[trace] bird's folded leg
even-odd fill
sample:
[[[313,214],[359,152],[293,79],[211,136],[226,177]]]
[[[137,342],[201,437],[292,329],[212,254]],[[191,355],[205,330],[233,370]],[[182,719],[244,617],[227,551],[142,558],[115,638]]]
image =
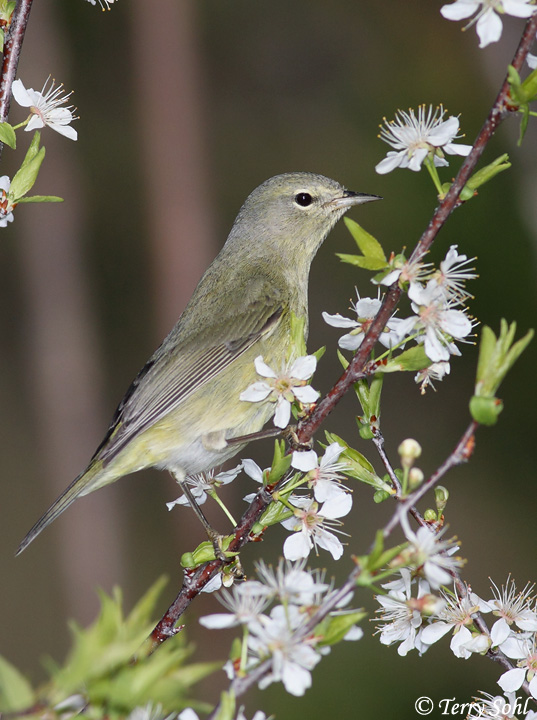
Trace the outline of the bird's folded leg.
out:
[[[239,444],[245,444],[254,440],[257,440],[280,436],[285,434],[286,430],[276,427],[270,427],[257,432],[226,439],[228,445]]]
[[[226,563],[230,562],[233,558],[226,555],[222,548],[222,538],[225,537],[212,527],[202,511],[187,483],[185,481],[185,476],[183,472],[176,471],[170,472],[177,481],[188,501],[204,528],[207,535],[213,546],[215,553],[215,557],[222,562]]]
[[[311,438],[307,443],[299,442],[297,434],[297,425],[290,425],[282,431],[283,436],[286,441],[289,445],[292,450],[304,451],[305,450],[311,450],[313,447],[313,441]]]

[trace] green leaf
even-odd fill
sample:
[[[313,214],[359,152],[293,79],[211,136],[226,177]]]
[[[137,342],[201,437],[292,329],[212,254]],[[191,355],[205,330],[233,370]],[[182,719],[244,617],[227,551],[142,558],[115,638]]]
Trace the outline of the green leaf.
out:
[[[356,222],[350,218],[344,218],[344,223],[351,234],[364,257],[374,259],[381,262],[385,265],[387,261],[385,254],[381,245],[378,240],[364,229]]]
[[[25,158],[25,160],[20,168],[15,175],[11,183],[9,191],[9,195],[13,203],[18,202],[31,189],[35,182],[45,155],[45,149],[43,146],[27,163]]]
[[[330,646],[338,643],[342,641],[347,633],[368,614],[363,611],[354,611],[338,615],[329,616],[322,621],[315,629],[315,635],[322,637],[318,646]]]
[[[389,358],[384,366],[379,367],[379,372],[386,373],[402,371],[406,371],[415,372],[426,368],[431,365],[431,361],[425,353],[424,345],[417,345],[401,353],[394,357]]]
[[[530,73],[530,74],[523,82],[521,86],[521,92],[527,102],[531,102],[537,99],[537,68]]]
[[[18,711],[32,706],[35,702],[34,692],[30,684],[22,674],[11,664],[7,660],[0,656],[0,711],[5,712],[9,712]]]
[[[360,267],[363,269],[374,271],[376,272],[381,270],[386,267],[386,261],[382,261],[375,258],[349,254],[336,253],[337,257],[343,262]]]
[[[39,203],[52,202],[54,203],[59,202],[63,202],[64,200],[63,198],[56,196],[34,195],[36,196],[32,196],[19,198],[18,202],[19,204],[24,203]]]
[[[14,129],[8,122],[0,123],[0,141],[4,143],[14,150],[16,147],[16,135]]]
[[[492,179],[501,172],[510,168],[511,166],[508,154],[503,154],[492,162],[479,170],[471,176],[467,182],[465,187],[472,191],[472,193],[485,183]]]
[[[344,370],[346,370],[348,366],[350,363],[349,362],[341,352],[338,348],[337,352],[337,356]]]
[[[234,694],[233,692],[222,691],[220,702],[215,716],[215,720],[234,720],[236,704]]]
[[[292,460],[292,455],[289,454],[285,455],[285,442],[276,440],[275,443],[275,450],[272,464],[267,481],[269,485],[277,482],[282,478],[289,468]]]

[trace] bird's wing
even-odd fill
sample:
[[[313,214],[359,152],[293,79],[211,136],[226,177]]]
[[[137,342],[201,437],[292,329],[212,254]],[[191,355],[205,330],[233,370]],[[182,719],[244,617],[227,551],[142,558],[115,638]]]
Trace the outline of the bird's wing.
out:
[[[263,336],[275,328],[284,315],[286,307],[280,293],[269,283],[256,278],[255,283],[262,286],[260,293],[256,286],[255,299],[242,304],[240,308],[227,318],[217,317],[199,333],[191,334],[185,343],[181,342],[182,328],[181,321],[137,376],[118,407],[108,433],[95,454],[106,465],[136,436],[174,410],[193,393],[228,367]]]

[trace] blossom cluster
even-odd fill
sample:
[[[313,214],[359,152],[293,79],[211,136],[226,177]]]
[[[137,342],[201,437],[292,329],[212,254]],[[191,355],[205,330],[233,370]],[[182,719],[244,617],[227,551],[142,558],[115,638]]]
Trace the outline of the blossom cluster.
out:
[[[386,594],[376,596],[381,606],[378,629],[381,643],[388,645],[399,643],[398,653],[403,656],[413,649],[422,654],[441,638],[451,633],[450,648],[457,658],[468,659],[473,653],[484,654],[491,649],[496,649],[516,662],[515,666],[502,674],[497,682],[505,693],[512,693],[521,688],[524,682],[528,682],[531,695],[537,699],[537,606],[532,586],[527,586],[519,593],[510,577],[501,589],[492,584],[492,599],[484,600],[466,586],[463,591],[455,585],[452,591],[442,589],[439,595],[432,594],[430,582],[412,574],[409,568],[402,568],[398,579],[382,586]],[[489,613],[497,618],[489,631],[484,622],[476,623],[478,616]]]
[[[469,18],[474,16],[465,29],[475,24],[477,33],[480,41],[479,47],[482,48],[500,39],[503,28],[501,15],[505,14],[521,18],[528,18],[535,12],[536,8],[533,0],[457,0],[441,7],[440,13],[447,19],[455,21]]]
[[[319,548],[329,551],[335,560],[342,558],[344,547],[334,532],[339,532],[340,518],[346,516],[352,508],[352,493],[343,483],[346,464],[339,461],[345,448],[335,442],[329,445],[320,459],[314,450],[294,451],[291,464],[297,472],[280,491],[279,498],[283,513],[281,523],[284,528],[292,532],[283,545],[283,556],[289,560],[306,559],[314,548],[317,553]],[[198,504],[203,504],[209,495],[215,499],[217,489],[235,479],[241,471],[260,485],[264,484],[267,474],[252,459],[245,459],[231,470],[214,474],[214,472],[187,477],[185,481],[188,485]],[[189,506],[189,499],[184,495],[167,504],[169,510],[178,505]],[[292,491],[302,486],[307,491],[300,495]],[[255,493],[245,495],[244,501],[251,502]],[[306,494],[309,489],[313,494]]]
[[[324,642],[326,638],[310,622],[312,616],[321,605],[328,602],[334,592],[333,584],[325,581],[324,574],[319,571],[306,569],[304,560],[294,563],[282,559],[276,568],[261,562],[257,566],[258,580],[249,580],[233,587],[232,591],[223,590],[219,598],[229,612],[213,614],[200,618],[200,622],[205,628],[216,629],[242,626],[244,634],[242,655],[229,661],[225,668],[229,679],[247,674],[262,663],[267,663],[267,669],[259,682],[259,687],[263,688],[274,682],[281,682],[290,694],[301,697],[311,685],[311,672],[325,654],[330,653],[330,646]],[[363,634],[361,629],[356,626],[357,614],[345,608],[353,597],[351,593],[335,604],[335,609],[329,616],[334,622],[343,623],[343,640],[359,640]]]
[[[72,140],[77,140],[77,132],[71,127],[71,123],[75,118],[73,106],[64,106],[72,93],[65,94],[61,84],[56,87],[54,81],[50,82],[50,76],[45,82],[41,91],[36,91],[31,88],[26,88],[20,79],[15,80],[12,85],[12,93],[15,100],[21,107],[29,108],[30,112],[26,120],[11,129],[14,138],[14,130],[24,126],[24,131],[32,131],[47,127]],[[25,183],[26,189],[23,193],[13,193],[17,183],[16,179],[21,171],[12,179],[6,175],[0,177],[0,227],[6,227],[8,223],[14,221],[13,211],[21,197],[34,183],[40,166],[36,166],[32,183],[28,177]],[[27,201],[32,199],[26,196]]]
[[[406,283],[413,313],[406,319],[391,317],[378,339],[387,348],[396,348],[411,340],[423,345],[425,353],[431,361],[431,365],[415,377],[424,389],[434,379],[441,379],[450,372],[449,360],[452,355],[461,355],[456,343],[463,341],[469,336],[475,323],[469,316],[465,304],[469,297],[465,289],[465,281],[476,277],[473,268],[469,268],[470,258],[458,252],[457,246],[452,245],[436,271],[422,264],[407,262],[397,269],[390,272],[381,280],[381,284]],[[324,320],[330,325],[351,330],[340,338],[339,345],[343,349],[356,350],[361,344],[381,304],[380,298],[362,298],[358,297],[357,302],[352,305],[357,319],[323,313]]]

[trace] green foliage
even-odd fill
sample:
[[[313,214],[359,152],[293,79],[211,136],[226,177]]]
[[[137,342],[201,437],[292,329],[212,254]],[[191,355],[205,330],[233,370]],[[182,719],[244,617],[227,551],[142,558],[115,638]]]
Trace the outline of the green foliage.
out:
[[[513,322],[509,327],[506,320],[502,318],[500,332],[498,338],[487,325],[482,329],[474,396],[470,399],[470,411],[474,420],[485,425],[494,425],[503,408],[503,402],[494,396],[505,376],[525,349],[533,337],[535,331],[531,330],[522,338],[513,344],[517,324]]]
[[[0,657],[0,710],[4,712],[11,712],[21,710],[25,708],[30,707],[35,703],[35,697],[34,692],[30,684],[20,672],[4,658]]]
[[[340,462],[345,463],[345,474],[359,481],[372,486],[376,489],[393,494],[393,489],[377,475],[371,463],[357,450],[351,447],[341,438],[337,435],[332,433],[325,432],[328,443],[332,443],[336,442],[340,445],[345,448],[341,456]]]
[[[378,271],[384,269],[387,264],[387,260],[384,252],[378,240],[365,230],[357,223],[353,220],[349,218],[344,218],[345,225],[351,234],[362,254],[362,255],[337,254],[341,261],[369,270]]]
[[[359,622],[366,617],[366,613],[362,611],[353,611],[327,616],[315,629],[315,635],[322,638],[319,644],[320,647],[334,645],[342,641],[347,633]]]
[[[45,147],[40,147],[40,133],[36,131],[21,166],[13,178],[8,195],[13,198],[13,203],[18,202],[20,198],[26,194],[33,186],[35,182],[45,155]]]
[[[122,608],[122,597],[119,588],[110,596],[101,591],[101,611],[95,622],[89,628],[82,628],[75,623],[71,624],[72,646],[65,663],[60,666],[51,660],[46,663],[51,679],[45,686],[34,691],[24,677],[6,661],[0,658],[0,710],[14,713],[24,711],[25,716],[43,716],[46,709],[47,718],[65,717],[65,711],[77,712],[84,708],[85,715],[95,719],[106,718],[120,720],[135,709],[148,704],[160,706],[163,713],[177,712],[189,705],[188,694],[193,685],[220,667],[220,663],[185,664],[192,651],[181,633],[170,639],[153,654],[149,654],[145,642],[155,624],[151,616],[166,580],[161,578],[148,591],[125,618]]]
[[[508,69],[508,80],[510,87],[510,97],[513,104],[522,115],[520,134],[518,144],[520,146],[526,131],[530,114],[529,104],[537,99],[537,70],[534,70],[523,82],[519,74],[513,66],[509,64]]]
[[[290,454],[286,454],[286,448],[285,441],[276,439],[273,459],[270,471],[267,480],[267,484],[273,484],[281,480],[288,469],[289,469],[292,457]]]
[[[15,149],[16,147],[16,135],[14,129],[8,122],[4,122],[0,124],[0,141],[8,145],[10,148]]]
[[[468,201],[476,195],[477,189],[500,173],[510,168],[512,164],[510,163],[508,154],[503,154],[491,163],[474,173],[469,179],[463,188],[460,194],[460,199],[464,201]],[[442,185],[443,196],[445,196],[451,187],[451,183],[446,183]]]
[[[415,372],[426,368],[431,365],[431,361],[425,353],[424,346],[420,344],[406,350],[394,357],[390,357],[384,365],[379,366],[378,371],[385,373],[404,371],[408,371]]]

